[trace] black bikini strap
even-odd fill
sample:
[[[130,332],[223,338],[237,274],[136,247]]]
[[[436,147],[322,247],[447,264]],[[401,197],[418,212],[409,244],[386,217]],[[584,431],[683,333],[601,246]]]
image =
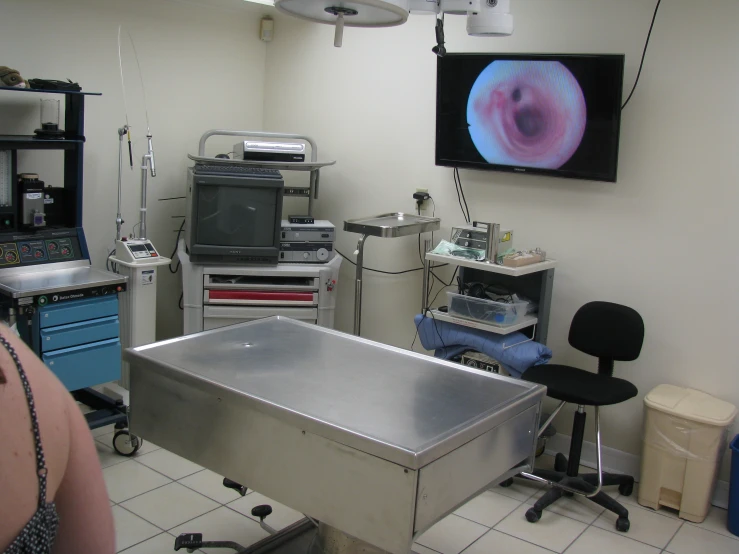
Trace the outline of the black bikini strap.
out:
[[[25,372],[16,352],[10,343],[0,334],[0,343],[7,350],[14,362],[18,371],[24,390],[29,408],[35,444],[36,456],[37,472],[39,480],[39,507],[46,506],[47,471],[43,449],[41,443],[40,433],[33,395]]]

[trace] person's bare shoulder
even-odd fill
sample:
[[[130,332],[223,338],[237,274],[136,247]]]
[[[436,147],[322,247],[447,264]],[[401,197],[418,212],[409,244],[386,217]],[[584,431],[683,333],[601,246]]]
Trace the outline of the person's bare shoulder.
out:
[[[47,484],[49,500],[53,498],[66,470],[70,445],[69,410],[78,409],[76,404],[59,380],[41,361],[19,337],[6,327],[0,325],[0,335],[9,343],[16,353],[29,382],[36,410],[42,444],[48,472]],[[14,362],[6,349],[0,346],[0,365],[8,380],[8,384],[15,388],[21,386],[19,375]],[[25,404],[25,397],[21,388],[16,388],[20,402]],[[30,424],[30,416],[27,409],[19,411]],[[29,426],[23,426],[22,430],[33,440]]]

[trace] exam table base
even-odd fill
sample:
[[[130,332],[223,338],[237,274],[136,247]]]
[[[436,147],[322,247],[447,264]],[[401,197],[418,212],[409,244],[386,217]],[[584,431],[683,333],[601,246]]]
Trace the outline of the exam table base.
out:
[[[238,554],[381,554],[387,554],[385,551],[358,539],[350,536],[335,528],[322,523],[316,528],[311,520],[306,518],[244,549],[235,543],[215,541],[211,542],[206,541],[202,542],[202,548],[219,548],[236,550]]]

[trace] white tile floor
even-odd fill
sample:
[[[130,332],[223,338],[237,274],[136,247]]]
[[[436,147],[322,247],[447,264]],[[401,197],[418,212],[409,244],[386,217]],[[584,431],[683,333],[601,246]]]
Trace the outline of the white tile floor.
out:
[[[611,514],[587,501],[573,498],[558,502],[555,509],[546,510],[537,525],[525,521],[524,513],[544,489],[536,484],[517,480],[511,488],[493,487],[434,526],[418,539],[413,550],[418,554],[557,554],[739,554],[739,539],[726,530],[726,511],[714,507],[702,525],[685,522],[669,512],[654,512],[636,504],[636,492],[629,498],[619,497],[617,492],[613,493],[630,510],[631,530],[626,534],[616,532]],[[201,532],[216,540],[233,540],[246,546],[264,538],[266,534],[250,514],[252,507],[266,502],[275,510],[267,520],[274,528],[282,528],[300,519],[300,514],[255,492],[243,497],[221,485],[222,477],[147,442],[141,452],[131,459],[118,456],[110,447],[112,436],[109,429],[94,433],[114,513],[118,551],[128,554],[162,554],[173,552],[174,537],[183,532]],[[552,461],[542,457],[539,463],[545,466]],[[212,554],[222,554],[225,550],[214,550]]]

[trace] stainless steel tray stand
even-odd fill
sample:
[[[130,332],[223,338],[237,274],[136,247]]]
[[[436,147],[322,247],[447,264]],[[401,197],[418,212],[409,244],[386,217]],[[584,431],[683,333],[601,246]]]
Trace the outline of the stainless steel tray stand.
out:
[[[440,219],[431,217],[396,212],[370,217],[344,221],[344,230],[361,234],[355,253],[357,257],[355,277],[355,297],[353,334],[358,337],[361,333],[362,290],[363,282],[363,256],[366,239],[371,236],[383,238],[393,238],[412,235],[439,230],[440,226]],[[424,285],[423,289],[425,292],[428,274],[424,266]],[[428,240],[424,251],[428,251]]]

